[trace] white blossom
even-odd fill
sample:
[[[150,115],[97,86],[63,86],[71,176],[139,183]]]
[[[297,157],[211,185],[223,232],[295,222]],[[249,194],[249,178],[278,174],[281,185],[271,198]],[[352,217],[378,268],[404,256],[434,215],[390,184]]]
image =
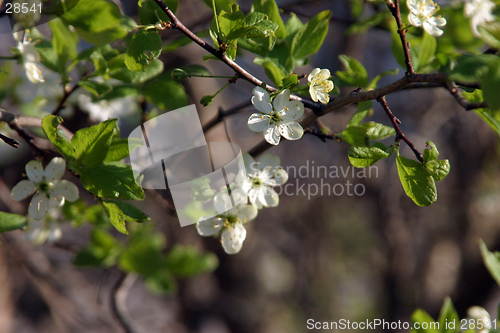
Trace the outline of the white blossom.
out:
[[[471,306],[467,311],[467,316],[475,322],[469,327],[466,329],[472,328],[477,333],[485,333],[489,332],[489,329],[492,328],[491,318],[488,312],[484,308],[477,306]]]
[[[66,163],[63,158],[57,157],[51,160],[44,171],[42,164],[38,161],[33,160],[26,164],[26,173],[29,180],[23,180],[13,187],[11,193],[11,197],[15,200],[21,200],[35,193],[29,206],[28,213],[35,219],[39,220],[45,216],[50,207],[55,207],[62,206],[66,200],[73,201],[77,200],[79,196],[78,189],[72,182],[65,180],[60,180],[66,169]]]
[[[488,0],[466,0],[464,7],[464,16],[470,18],[470,22],[471,28],[474,34],[479,38],[478,26],[483,25],[486,23],[491,22],[495,20],[495,17],[492,13],[493,8],[494,10],[495,5],[492,1]]]
[[[201,217],[196,225],[199,235],[204,236],[211,236],[216,234],[222,230],[221,235],[221,243],[225,252],[229,254],[237,254],[241,249],[246,236],[246,230],[244,226],[246,223],[254,219],[257,215],[258,211],[256,206],[244,202],[239,204],[234,207],[230,208],[232,200],[227,192],[218,192],[214,198],[214,205],[217,212],[223,212],[212,218]],[[235,202],[240,202],[241,197],[246,195],[239,189],[234,189],[231,193]]]
[[[80,108],[88,113],[91,120],[95,122],[101,122],[113,118],[119,118],[127,116],[133,113],[137,110],[137,102],[133,96],[129,96],[108,100],[103,99],[93,104],[91,97],[83,94],[78,96],[78,103]]]
[[[37,220],[29,216],[27,217],[28,222],[28,226],[25,232],[25,236],[27,240],[37,245],[40,245],[46,242],[53,243],[59,240],[62,236],[62,231],[59,224],[56,220],[59,214],[57,210],[51,207],[45,216],[45,217],[40,220]]]
[[[434,15],[439,11],[440,7],[431,0],[408,0],[407,5],[410,11],[408,18],[410,24],[416,27],[422,26],[425,31],[431,35],[435,37],[441,36],[444,32],[439,28],[446,25],[446,19],[440,16],[434,17]]]
[[[33,83],[41,83],[45,82],[43,75],[43,71],[40,65],[38,64],[41,60],[39,52],[36,49],[33,43],[27,39],[27,35],[25,33],[23,38],[20,31],[13,34],[15,38],[18,42],[18,46],[17,48],[21,56],[20,60],[24,67],[27,76],[29,80]]]
[[[273,187],[284,184],[288,179],[288,173],[279,165],[280,161],[279,157],[268,154],[263,155],[257,163],[248,153],[243,156],[244,159],[246,174],[241,172],[236,176],[236,182],[248,197],[251,203],[256,205],[260,209],[264,207],[276,207],[279,203],[279,196]]]
[[[309,92],[313,101],[317,102],[319,101],[324,104],[328,104],[329,100],[329,93],[334,87],[333,81],[327,79],[329,79],[331,75],[329,69],[324,69],[316,68],[308,75],[309,87]]]
[[[278,145],[282,136],[289,140],[296,140],[301,138],[303,134],[303,127],[297,122],[304,113],[304,107],[302,102],[296,101],[290,101],[290,90],[286,89],[277,95],[271,104],[269,92],[261,87],[255,87],[253,91],[252,103],[260,113],[255,113],[251,115],[248,121],[249,128],[253,131],[260,132],[264,132],[265,141],[273,145]]]
[[[30,28],[36,25],[36,23],[40,20],[41,16],[41,10],[42,0],[14,0],[12,3],[12,16],[16,22],[20,24],[24,28]],[[17,10],[14,8],[20,8]]]

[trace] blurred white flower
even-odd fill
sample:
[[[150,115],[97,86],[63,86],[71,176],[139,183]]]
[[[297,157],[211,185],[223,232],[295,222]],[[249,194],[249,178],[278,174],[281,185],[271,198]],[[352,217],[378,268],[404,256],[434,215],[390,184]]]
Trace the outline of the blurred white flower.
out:
[[[485,333],[489,332],[489,329],[492,328],[491,318],[488,312],[484,308],[477,306],[471,306],[467,311],[467,316],[472,319],[473,319],[474,323],[466,322],[469,324],[474,324],[465,328],[469,329],[473,329],[477,333]]]
[[[214,205],[217,211],[222,213],[212,218],[201,217],[196,225],[199,235],[204,236],[212,236],[222,230],[221,237],[221,243],[225,252],[229,254],[237,254],[241,249],[246,236],[246,230],[243,226],[257,216],[258,211],[257,207],[251,204],[243,203],[237,205],[231,208],[231,199],[227,193],[223,192],[218,192],[214,198]],[[244,193],[238,189],[234,189],[231,194],[234,201],[239,202],[241,198],[246,197]]]
[[[127,96],[122,98],[118,98],[110,100],[101,100],[93,104],[91,97],[82,93],[78,97],[78,104],[80,108],[88,113],[91,120],[95,122],[101,122],[113,118],[119,118],[127,116],[134,113],[137,109],[137,102],[133,96]]]
[[[248,153],[243,156],[244,159],[246,174],[242,172],[238,173],[236,177],[236,183],[248,197],[251,203],[256,205],[260,209],[264,207],[276,207],[279,203],[279,196],[273,187],[284,184],[288,179],[288,173],[279,165],[280,161],[279,157],[268,154],[263,155],[257,163]]]
[[[38,51],[35,47],[33,43],[27,39],[27,34],[24,33],[24,37],[21,38],[22,32],[14,32],[14,37],[18,42],[18,49],[21,56],[20,60],[24,67],[27,76],[29,80],[33,83],[41,83],[45,82],[43,75],[43,71],[40,65],[37,64],[40,62],[40,55]]]
[[[42,4],[42,0],[14,0],[12,3],[12,16],[16,22],[20,24],[24,28],[30,28],[36,25],[36,23],[40,20],[41,14]]]
[[[46,242],[51,243],[58,241],[62,236],[62,231],[59,225],[56,221],[60,213],[55,208],[50,208],[44,218],[40,220],[37,220],[29,216],[27,217],[28,222],[28,226],[25,232],[26,239],[36,245],[40,245]]]
[[[478,26],[483,25],[488,22],[491,22],[495,20],[495,17],[492,13],[493,8],[494,10],[495,5],[492,1],[488,0],[465,0],[464,11],[464,16],[470,18],[470,22],[471,28],[475,36],[479,37]]]
[[[331,75],[329,69],[324,69],[316,68],[308,75],[309,87],[309,92],[313,101],[317,102],[319,101],[324,104],[328,104],[329,100],[329,93],[334,87],[333,81],[327,79],[329,79]]]
[[[431,0],[408,0],[407,5],[410,11],[408,18],[410,24],[416,27],[422,26],[425,31],[434,37],[438,37],[442,35],[443,31],[439,27],[445,26],[447,22],[446,19],[440,16],[434,17],[438,10],[439,12],[440,7]]]
[[[304,113],[304,107],[302,102],[296,101],[290,101],[290,90],[286,89],[277,95],[271,104],[269,92],[261,87],[254,87],[253,92],[252,103],[260,113],[255,113],[251,115],[248,121],[249,128],[253,131],[260,132],[264,132],[265,141],[273,145],[278,145],[282,136],[289,140],[296,140],[301,138],[303,134],[303,127],[297,122]]]
[[[66,163],[63,158],[57,157],[51,160],[44,171],[40,162],[35,160],[31,161],[26,164],[26,173],[29,180],[23,180],[13,187],[11,193],[11,197],[15,200],[21,200],[35,193],[29,206],[28,213],[35,219],[39,220],[45,216],[50,207],[55,207],[62,206],[66,200],[73,201],[77,200],[79,196],[78,189],[72,182],[59,179],[64,175],[66,168]]]

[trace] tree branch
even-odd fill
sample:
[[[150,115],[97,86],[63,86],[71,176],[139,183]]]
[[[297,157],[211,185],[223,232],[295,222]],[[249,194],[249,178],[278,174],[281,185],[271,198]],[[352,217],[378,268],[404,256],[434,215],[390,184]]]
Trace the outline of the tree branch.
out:
[[[185,26],[182,23],[168,7],[164,4],[162,0],[154,0],[167,16],[170,18],[171,22],[167,23],[166,27],[174,28],[180,31],[208,52],[216,57],[232,69],[241,78],[257,86],[261,86],[263,82],[249,73],[232,60],[223,52],[214,48],[214,47],[207,43],[197,36]],[[319,112],[323,109],[323,105],[320,103],[316,103],[312,101],[304,99],[298,96],[291,94],[289,99],[300,101],[307,107],[315,112]],[[277,89],[267,84],[266,88],[274,93]]]
[[[389,118],[396,132],[396,141],[398,142],[402,139],[411,149],[414,153],[418,160],[422,163],[424,163],[424,161],[421,153],[416,149],[414,145],[404,134],[400,128],[399,125],[401,122],[394,115],[391,111],[386,101],[385,96],[383,96],[377,99],[377,100],[381,105]]]
[[[79,88],[78,84],[76,84],[70,89],[64,88],[64,93],[62,99],[60,100],[58,104],[52,112],[53,115],[58,115],[61,110],[65,108],[65,106],[64,104],[72,93]]]
[[[399,0],[394,0],[394,2],[391,0],[387,0],[386,2],[389,9],[396,20],[397,26],[404,52],[405,59],[405,63],[407,68],[406,75],[415,74],[411,60],[410,53],[410,48],[409,44],[406,39],[405,32],[406,34],[406,29],[403,28],[400,11],[400,7]]]
[[[131,320],[128,314],[126,303],[126,299],[129,291],[137,279],[137,275],[133,274],[126,274],[121,271],[121,275],[113,287],[111,294],[111,302],[112,310],[114,314],[118,320],[123,329],[127,333],[134,333],[135,331],[132,325]]]
[[[476,103],[472,103],[462,96],[458,88],[454,82],[448,82],[446,86],[446,87],[450,93],[461,106],[467,111],[473,110],[474,109],[487,108],[488,106],[486,102]]]
[[[218,112],[216,117],[211,120],[206,124],[203,127],[203,132],[205,133],[218,124],[226,117],[236,113],[242,109],[252,105],[251,101],[250,100],[248,101],[240,104],[225,111],[222,107],[219,107]]]

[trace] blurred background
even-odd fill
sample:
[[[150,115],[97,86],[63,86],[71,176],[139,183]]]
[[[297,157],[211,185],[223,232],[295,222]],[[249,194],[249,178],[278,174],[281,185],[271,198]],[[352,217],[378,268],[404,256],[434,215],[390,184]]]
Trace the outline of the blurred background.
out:
[[[500,250],[500,172],[496,134],[472,111],[465,112],[444,88],[406,89],[388,96],[387,100],[393,112],[402,122],[401,128],[421,152],[427,140],[433,141],[439,149],[441,158],[451,160],[451,173],[437,185],[438,201],[429,207],[418,207],[405,194],[398,177],[394,159],[379,161],[364,178],[352,170],[347,155],[347,144],[331,141],[324,142],[307,134],[297,142],[285,141],[267,151],[280,157],[282,167],[289,168],[289,195],[282,193],[279,207],[261,210],[257,218],[247,225],[248,234],[240,253],[232,256],[225,254],[217,238],[200,238],[194,225],[181,228],[175,213],[170,213],[149,193],[139,207],[152,217],[151,223],[167,238],[167,249],[178,243],[215,253],[220,261],[215,272],[179,281],[178,292],[170,295],[156,295],[146,290],[141,277],[123,274],[115,268],[103,269],[76,268],[72,263],[75,253],[88,242],[90,226],[74,229],[68,224],[62,226],[63,238],[53,245],[34,246],[26,240],[22,231],[14,231],[2,236],[0,248],[0,332],[123,332],[112,308],[114,295],[126,306],[126,314],[133,327],[131,332],[220,333],[291,333],[308,331],[306,320],[323,321],[382,319],[389,321],[409,321],[413,311],[420,307],[437,319],[444,297],[450,296],[461,318],[465,317],[468,306],[483,305],[495,319],[500,296],[498,288],[482,263],[477,240],[483,239],[491,250]],[[367,68],[369,78],[399,66],[392,53],[390,32],[375,27],[363,34],[346,36],[346,30],[353,21],[349,1],[278,1],[285,23],[292,11],[304,22],[322,10],[329,9],[333,13],[324,45],[307,66],[298,68],[297,74],[307,74],[315,67],[342,70],[338,55],[343,54],[356,58]],[[195,103],[203,125],[216,117],[218,108],[226,110],[251,100],[253,86],[242,80],[224,90],[208,108],[198,104],[202,96],[215,93],[227,80],[193,78],[183,82],[191,104]],[[9,198],[10,189],[16,184],[32,154],[26,147],[16,150],[2,143],[0,147],[0,210],[24,214],[27,206]],[[262,140],[262,134],[249,131],[247,118],[254,110],[251,104],[205,133],[208,141],[233,141],[246,152]],[[167,69],[196,64],[206,66],[213,75],[234,75],[229,68],[217,61],[202,62],[201,56],[206,53],[198,46],[191,44],[160,57]],[[200,0],[184,0],[179,3],[177,17],[195,32],[209,28],[213,11]],[[2,101],[0,107],[19,114],[26,111],[15,108],[19,101],[36,104],[42,88],[10,78],[3,85],[17,85]],[[342,131],[356,108],[354,104],[324,116],[321,120],[335,132]],[[269,83],[262,67],[253,63],[253,54],[243,51],[237,62],[249,72]],[[296,174],[290,170],[306,166],[311,173],[312,165],[338,169],[340,177]],[[314,184],[346,189],[347,180],[358,188],[358,194],[312,193]],[[73,118],[66,123],[71,130],[91,121],[85,112],[75,106]],[[136,17],[137,0],[116,0],[125,14]],[[6,55],[15,44],[10,33],[1,34],[0,53]],[[133,115],[123,120],[121,132],[125,134],[140,123],[140,117]],[[371,120],[390,125],[381,107],[375,103]],[[161,34],[165,43],[181,36],[177,30],[166,30]],[[379,87],[396,80],[395,75],[382,78]],[[241,9],[248,13],[252,2],[240,0]],[[413,159],[412,152],[402,144],[401,154]],[[341,89],[341,95],[350,93],[349,89]],[[82,195],[90,203],[93,197]],[[10,64],[12,72],[20,69]],[[116,232],[118,240],[126,237]],[[0,24],[9,25],[3,17]],[[306,194],[297,189],[302,185]],[[349,170],[345,176],[339,170]],[[398,78],[405,72],[401,67]]]

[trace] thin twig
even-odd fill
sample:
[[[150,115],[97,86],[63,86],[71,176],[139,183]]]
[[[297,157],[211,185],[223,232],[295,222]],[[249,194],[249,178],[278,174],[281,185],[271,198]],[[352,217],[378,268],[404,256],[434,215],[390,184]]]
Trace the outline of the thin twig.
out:
[[[111,294],[111,304],[112,310],[114,314],[118,320],[123,329],[127,333],[134,333],[135,331],[132,324],[130,316],[128,314],[126,303],[126,299],[129,291],[137,279],[137,275],[133,274],[126,274],[121,271],[121,275],[113,287]]]
[[[216,49],[204,41],[187,28],[163,2],[162,0],[154,0],[158,5],[171,20],[167,25],[167,27],[174,28],[180,31],[208,52],[219,59],[228,66],[233,69],[238,76],[257,86],[261,86],[263,82],[249,73],[232,60],[222,51]],[[300,101],[307,107],[316,112],[320,112],[323,108],[322,104],[307,100],[295,95],[291,94],[289,99]],[[267,84],[266,88],[272,92],[276,92],[277,89]]]
[[[410,48],[409,44],[406,39],[406,30],[403,26],[401,18],[400,7],[399,0],[393,0],[395,1],[387,0],[386,2],[389,9],[396,20],[397,26],[404,52],[405,62],[407,69],[406,75],[415,74],[411,60],[410,53]]]
[[[342,141],[340,137],[339,137],[334,133],[323,133],[323,132],[308,128],[307,127],[304,131],[304,133],[312,134],[313,135],[319,138],[321,141],[326,142],[326,139],[340,141],[338,142]]]
[[[15,148],[18,148],[19,146],[19,142],[16,140],[8,137],[0,133],[0,139],[4,141],[7,144]]]
[[[64,93],[62,98],[59,102],[58,104],[52,112],[53,115],[58,115],[61,110],[65,108],[65,106],[64,104],[72,93],[80,87],[78,86],[80,85],[76,84],[70,89],[64,88]]]
[[[401,123],[394,115],[391,111],[388,105],[384,96],[381,97],[376,100],[381,104],[381,105],[389,118],[396,132],[396,140],[398,143],[401,139],[407,144],[421,163],[425,163],[424,162],[422,155],[415,147],[413,143],[406,137],[398,125]]]
[[[450,93],[461,106],[467,111],[475,109],[486,108],[488,107],[487,103],[483,101],[484,102],[478,103],[472,103],[462,96],[458,88],[454,82],[448,82],[446,87]]]

